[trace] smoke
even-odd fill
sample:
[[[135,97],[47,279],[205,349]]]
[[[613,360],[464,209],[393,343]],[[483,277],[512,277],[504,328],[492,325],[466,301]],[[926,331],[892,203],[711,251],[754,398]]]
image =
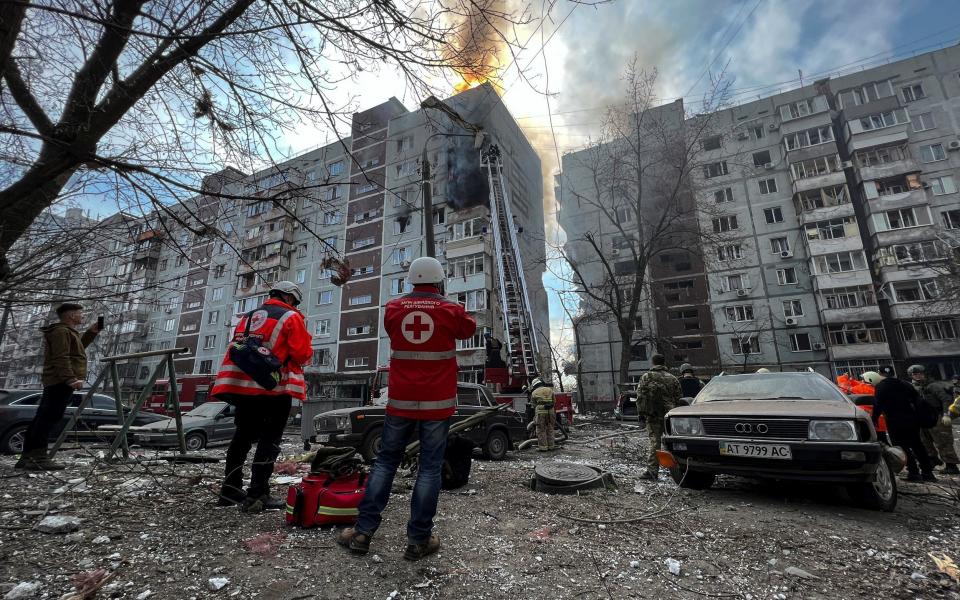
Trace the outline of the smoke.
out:
[[[513,18],[507,10],[506,0],[471,0],[471,2],[460,2],[456,14],[452,37],[452,47],[446,60],[461,79],[454,84],[455,91],[460,92],[488,81],[499,87],[499,72],[503,65],[501,54],[506,48],[506,41],[502,36],[508,31]]]
[[[464,143],[459,141],[452,144],[447,153],[447,172],[446,199],[447,203],[452,209],[459,210],[487,203],[489,196],[489,185],[488,180],[480,166],[479,152],[474,148],[472,143]]]

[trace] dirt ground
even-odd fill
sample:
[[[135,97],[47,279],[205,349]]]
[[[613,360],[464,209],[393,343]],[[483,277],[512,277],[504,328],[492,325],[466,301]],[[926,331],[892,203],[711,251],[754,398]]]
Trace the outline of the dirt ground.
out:
[[[583,419],[563,449],[547,457],[524,451],[501,462],[475,461],[470,483],[459,491],[442,493],[436,529],[443,543],[440,554],[412,564],[401,559],[412,479],[398,479],[383,525],[367,557],[352,557],[336,546],[331,529],[298,530],[285,527],[280,511],[251,515],[213,505],[223,464],[175,465],[154,460],[157,453],[142,451],[133,464],[107,464],[98,459],[98,447],[64,451],[59,458],[70,465],[60,473],[29,474],[13,469],[13,457],[0,457],[0,598],[20,584],[39,583],[30,598],[60,598],[73,590],[73,576],[103,568],[112,577],[96,597],[141,599],[226,597],[301,600],[316,598],[410,599],[417,598],[740,598],[744,599],[937,598],[960,599],[960,585],[938,570],[928,552],[960,559],[960,478],[944,477],[936,487],[900,482],[901,499],[894,514],[859,509],[838,489],[823,486],[768,484],[723,477],[713,489],[703,492],[680,491],[668,477],[658,482],[638,482],[638,457],[647,444],[644,435],[628,425]],[[611,472],[619,488],[576,496],[547,495],[530,490],[529,483],[537,460],[562,460],[599,466]],[[42,533],[35,528],[47,516],[79,517],[80,529],[71,533]],[[243,543],[261,534],[277,543],[257,554]],[[290,455],[299,453],[297,433],[288,433],[286,448]],[[570,517],[609,521],[651,516],[630,522],[588,523]],[[680,562],[679,576],[671,573],[667,560]],[[626,435],[597,441],[593,438],[619,431]],[[223,448],[205,450],[210,456],[223,456]],[[287,487],[277,482],[274,489],[279,496]]]

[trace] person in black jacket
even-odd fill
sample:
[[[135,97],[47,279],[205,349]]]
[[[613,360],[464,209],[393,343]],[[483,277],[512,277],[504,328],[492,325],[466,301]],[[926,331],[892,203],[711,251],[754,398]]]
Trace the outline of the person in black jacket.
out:
[[[915,408],[920,399],[916,390],[909,384],[896,378],[892,366],[883,366],[878,371],[882,379],[875,385],[875,407],[872,413],[873,422],[876,427],[881,414],[886,415],[887,428],[893,444],[902,448],[907,456],[908,481],[936,481],[931,460],[922,442],[921,431],[916,415]]]
[[[696,377],[692,366],[688,363],[683,363],[680,368],[681,377],[679,379],[682,392],[682,397],[689,398],[694,398],[704,386],[703,382]]]

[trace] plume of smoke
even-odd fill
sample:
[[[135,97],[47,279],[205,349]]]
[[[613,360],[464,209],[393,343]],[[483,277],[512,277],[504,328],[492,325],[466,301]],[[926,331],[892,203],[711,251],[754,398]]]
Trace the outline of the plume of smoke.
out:
[[[457,210],[471,207],[486,203],[489,197],[489,183],[480,166],[479,152],[470,144],[460,143],[452,143],[447,152],[447,172],[446,199],[448,205],[452,208]]]
[[[456,91],[462,91],[485,81],[496,82],[501,64],[501,53],[507,48],[503,34],[511,20],[506,8],[506,0],[472,0],[461,4],[453,28],[453,48],[446,58],[453,69],[462,77],[463,81],[456,84]]]

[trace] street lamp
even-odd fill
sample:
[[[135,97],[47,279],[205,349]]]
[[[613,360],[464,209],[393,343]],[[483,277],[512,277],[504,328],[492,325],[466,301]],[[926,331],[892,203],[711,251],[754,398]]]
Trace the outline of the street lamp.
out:
[[[432,212],[432,188],[430,168],[427,151],[429,142],[432,138],[440,136],[455,137],[473,137],[475,148],[479,149],[483,144],[486,135],[482,126],[466,121],[454,110],[433,96],[430,96],[421,102],[421,109],[438,109],[452,119],[455,123],[473,133],[473,135],[436,132],[427,137],[424,143],[421,158],[421,165],[423,209],[423,227],[425,238],[425,255],[431,257],[435,256],[435,244]]]

